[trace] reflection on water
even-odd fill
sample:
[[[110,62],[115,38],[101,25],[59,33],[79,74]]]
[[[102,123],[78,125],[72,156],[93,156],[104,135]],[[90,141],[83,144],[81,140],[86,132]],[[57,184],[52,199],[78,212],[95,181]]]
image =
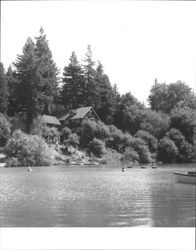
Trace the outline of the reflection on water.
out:
[[[22,226],[26,227],[41,226],[43,227],[60,226],[66,227],[95,226],[124,226],[177,227],[195,227],[195,186],[193,185],[176,183],[175,178],[172,173],[180,166],[175,166],[166,166],[156,169],[141,169],[138,167],[127,169],[123,174],[118,167],[50,167],[34,168],[34,172],[27,172],[25,168],[0,169],[0,222],[1,226]],[[181,169],[188,167],[184,165]]]

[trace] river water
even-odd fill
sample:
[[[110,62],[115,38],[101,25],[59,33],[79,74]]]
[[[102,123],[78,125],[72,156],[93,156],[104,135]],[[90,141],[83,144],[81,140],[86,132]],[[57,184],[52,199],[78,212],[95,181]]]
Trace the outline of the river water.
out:
[[[0,223],[2,227],[12,226],[21,227],[118,227],[126,226],[131,227],[195,227],[195,185],[177,183],[173,172],[177,170],[189,170],[195,167],[190,165],[166,165],[162,166],[157,169],[135,167],[131,169],[125,169],[125,173],[121,172],[120,167],[104,166],[98,166],[94,167],[86,166],[75,166],[65,167],[61,166],[49,167],[34,167],[32,172],[27,172],[27,168],[0,168]]]

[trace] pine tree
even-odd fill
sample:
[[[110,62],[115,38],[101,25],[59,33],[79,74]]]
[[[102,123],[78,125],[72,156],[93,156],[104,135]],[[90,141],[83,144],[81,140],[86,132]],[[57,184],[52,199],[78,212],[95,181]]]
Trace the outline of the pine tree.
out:
[[[6,74],[8,88],[9,96],[9,103],[7,112],[9,116],[14,116],[16,112],[17,113],[19,112],[17,100],[17,91],[18,83],[16,71],[13,71],[12,67],[10,66],[9,66],[7,71]]]
[[[96,70],[95,84],[96,82],[95,91],[95,95],[96,93],[95,100],[95,108],[99,116],[102,121],[108,124],[111,124],[112,122],[112,117],[114,110],[114,102],[112,94],[112,87],[109,80],[109,77],[104,73],[103,66],[99,61]]]
[[[18,81],[16,92],[16,102],[18,106],[18,111],[23,113],[25,116],[25,122],[26,132],[30,132],[31,125],[34,118],[43,113],[50,114],[50,109],[54,102],[55,95],[57,94],[58,86],[58,71],[54,62],[53,63],[52,55],[47,42],[45,34],[43,32],[43,28],[40,31],[40,36],[36,38],[36,43],[29,37],[23,49],[23,54],[18,56],[16,63],[14,64],[16,68],[17,81]]]
[[[64,84],[62,90],[62,102],[65,107],[67,110],[77,108],[80,106],[84,106],[85,104],[85,93],[84,78],[83,71],[80,64],[79,63],[76,55],[74,51],[73,51],[70,57],[70,61],[69,65],[64,68],[63,77],[63,82]]]
[[[50,110],[58,93],[58,81],[59,83],[58,74],[59,72],[53,60],[51,51],[50,50],[43,28],[40,29],[40,34],[39,36],[34,39],[36,39],[35,50],[35,55],[37,63],[38,68],[37,69],[37,75],[39,83],[38,82],[39,87],[39,91],[42,92],[42,97],[40,101],[41,101],[44,107],[43,111],[41,112],[47,111],[47,113],[50,113]]]
[[[112,98],[114,102],[115,108],[116,106],[120,101],[120,97],[121,99],[120,94],[118,90],[117,84],[114,84],[112,87]]]
[[[89,46],[88,44],[86,56],[84,60],[84,68],[85,86],[85,97],[86,104],[87,106],[91,106],[95,107],[96,93],[96,88],[95,90],[96,85],[95,80],[95,70],[93,66],[95,65],[95,63],[92,58],[92,53],[90,44]]]
[[[5,113],[7,112],[8,102],[8,92],[7,81],[3,65],[0,61],[0,111],[1,113]]]
[[[24,114],[25,118],[25,124],[26,132],[30,132],[30,126],[33,122],[33,118],[40,112],[40,104],[39,100],[41,99],[41,95],[39,93],[38,79],[36,74],[37,68],[37,62],[35,56],[35,45],[32,39],[28,38],[26,43],[23,49],[23,54],[18,56],[17,60],[14,64],[15,68],[16,66],[16,71],[18,83],[16,91],[16,101],[18,104],[18,108],[20,112]]]

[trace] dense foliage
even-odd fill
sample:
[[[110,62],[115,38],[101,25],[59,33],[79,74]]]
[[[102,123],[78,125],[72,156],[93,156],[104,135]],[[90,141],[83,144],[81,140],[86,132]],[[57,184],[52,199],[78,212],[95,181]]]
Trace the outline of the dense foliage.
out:
[[[127,147],[125,151],[125,152],[121,158],[121,162],[126,164],[135,163],[139,162],[139,154],[131,147]]]
[[[43,121],[41,116],[40,116],[35,119],[34,119],[32,128],[31,133],[43,138],[48,144],[53,144],[58,142],[60,137],[60,133],[57,129],[56,127],[48,127]]]
[[[193,138],[194,138],[193,133],[193,122],[196,121],[196,109],[190,109],[189,107],[185,107],[183,108],[177,108],[173,110],[172,111],[170,117],[170,127],[178,129],[185,137],[188,142],[192,144],[194,143]]]
[[[0,114],[0,147],[5,146],[5,145],[11,134],[11,125],[7,118],[1,113]]]
[[[160,140],[158,147],[158,160],[159,160],[165,163],[175,162],[178,154],[178,149],[175,144],[172,140],[166,137],[164,137],[164,138]]]
[[[142,130],[138,130],[135,136],[144,140],[148,146],[149,150],[151,153],[155,153],[157,150],[157,139],[151,134],[147,131]]]
[[[96,138],[94,138],[89,144],[88,148],[88,152],[93,153],[96,157],[100,157],[104,154],[105,150],[105,146],[103,141]]]
[[[25,117],[25,128],[26,132],[30,133],[30,127],[33,123],[33,119],[44,112],[45,114],[49,114],[50,107],[53,102],[54,98],[57,93],[58,80],[57,75],[58,75],[58,71],[54,62],[53,63],[52,55],[47,43],[46,37],[42,29],[40,29],[40,36],[36,37],[35,42],[29,37],[23,49],[23,54],[18,56],[16,62],[14,63],[15,69],[15,78],[17,82],[14,90],[16,97],[15,103],[16,107],[14,111],[24,113]]]
[[[83,71],[81,66],[79,63],[76,55],[75,52],[72,52],[69,65],[64,68],[63,75],[63,86],[61,94],[62,94],[62,102],[66,110],[72,109],[76,108],[81,105],[84,105],[84,90],[85,84],[83,75]]]
[[[184,83],[180,81],[175,82],[177,83],[172,83],[168,85],[165,84],[167,83],[155,83],[151,90],[151,94],[149,96],[149,102],[153,110],[159,111],[163,112],[168,113],[173,109],[177,107],[181,107],[181,108],[185,107],[189,107],[195,109],[196,109],[196,98],[193,92],[190,87],[189,87]]]
[[[4,146],[9,138],[7,147],[11,147],[10,140],[16,141],[17,134],[22,138],[40,144],[39,140],[34,138],[42,138],[48,143],[55,143],[60,138],[61,144],[74,146],[100,158],[106,151],[115,152],[123,156],[122,161],[130,160],[134,162],[147,163],[156,160],[164,162],[191,162],[194,156],[193,149],[193,130],[196,119],[196,97],[193,91],[182,81],[169,84],[155,82],[150,91],[148,108],[134,97],[131,92],[120,95],[116,84],[112,85],[101,62],[94,62],[90,44],[87,48],[87,51],[82,62],[79,61],[75,52],[71,53],[70,60],[63,70],[62,82],[59,84],[58,70],[52,56],[46,36],[41,27],[39,36],[34,39],[28,38],[21,55],[17,55],[17,60],[5,71],[2,63],[0,63],[0,113],[0,144]],[[40,115],[44,114],[60,116],[70,110],[83,106],[92,106],[102,121],[87,120],[83,122],[80,131],[76,133],[69,128],[63,127],[60,135],[56,128],[49,128],[39,120]],[[10,165],[17,165],[17,162],[21,163],[22,159],[15,155],[11,155]],[[17,129],[32,135],[27,139],[24,134],[15,133]],[[31,160],[27,160],[26,165],[31,164]]]
[[[151,162],[151,155],[146,142],[142,139],[133,137],[128,133],[124,133],[113,125],[107,126],[102,123],[88,120],[83,123],[81,138],[81,145],[84,149],[87,148],[89,153],[90,151],[97,156],[102,156],[105,147],[112,149],[122,154],[127,153],[127,148],[132,148],[131,152],[132,151],[136,152],[137,156],[133,159],[141,163],[147,163]]]
[[[182,134],[178,129],[172,128],[171,130],[166,133],[166,136],[175,143],[176,146],[178,150],[178,153],[176,159],[177,162],[190,162],[193,156],[193,147],[190,143],[186,141],[184,136]]]
[[[5,113],[7,112],[8,102],[8,95],[9,95],[8,91],[7,80],[4,69],[3,65],[0,61],[0,112]]]
[[[42,138],[39,137],[35,135],[28,135],[24,133],[19,130],[16,130],[13,134],[11,138],[9,139],[5,148],[5,152],[6,152],[8,158],[7,162],[7,166],[16,167],[16,166],[20,167],[27,166],[40,166],[47,165],[50,163],[51,159],[50,151],[47,145]]]

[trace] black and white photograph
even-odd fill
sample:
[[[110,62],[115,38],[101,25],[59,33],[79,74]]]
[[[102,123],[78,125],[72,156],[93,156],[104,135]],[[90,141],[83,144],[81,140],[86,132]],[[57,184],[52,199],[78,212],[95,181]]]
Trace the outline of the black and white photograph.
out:
[[[195,210],[196,158],[196,2],[191,1],[34,1],[1,1],[0,107],[0,224],[2,228],[94,228],[181,228],[194,229],[196,220]]]

